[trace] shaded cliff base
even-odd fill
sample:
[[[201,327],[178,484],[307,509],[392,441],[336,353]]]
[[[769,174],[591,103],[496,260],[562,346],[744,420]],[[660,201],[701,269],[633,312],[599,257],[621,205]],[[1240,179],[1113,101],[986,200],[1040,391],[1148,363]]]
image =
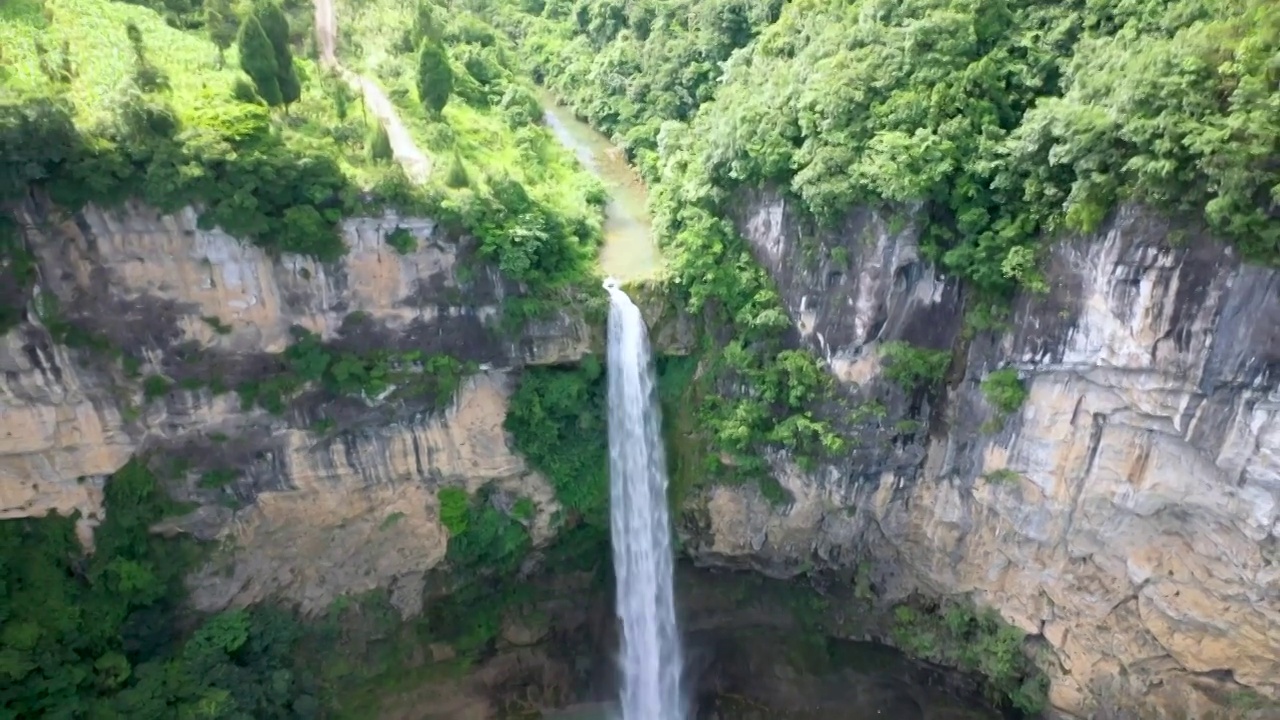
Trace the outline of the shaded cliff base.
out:
[[[442,601],[419,621],[371,634],[369,622],[386,603],[376,595],[342,609],[334,616],[350,637],[365,633],[366,638],[348,646],[360,649],[353,665],[378,669],[338,696],[339,712],[376,709],[378,718],[474,720],[485,718],[603,719],[617,690],[612,661],[616,639],[606,565],[593,570],[554,571],[529,577],[517,585],[499,581]],[[954,719],[995,720],[1002,716],[983,705],[976,679],[912,661],[884,645],[846,641],[825,635],[819,626],[816,596],[783,583],[745,574],[708,572],[685,565],[678,570],[677,592],[686,643],[687,680],[698,719],[858,720],[890,716],[898,720]],[[454,624],[455,613],[462,613],[468,621]]]

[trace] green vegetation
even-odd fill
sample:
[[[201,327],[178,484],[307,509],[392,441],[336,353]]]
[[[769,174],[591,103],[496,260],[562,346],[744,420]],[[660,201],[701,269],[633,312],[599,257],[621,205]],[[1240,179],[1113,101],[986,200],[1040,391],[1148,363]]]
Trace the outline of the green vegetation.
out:
[[[84,556],[74,533],[75,518],[57,517],[0,521],[0,674],[0,704],[20,717],[168,718],[316,718],[351,709],[350,717],[364,717],[380,692],[412,678],[405,673],[422,663],[408,661],[435,640],[450,641],[467,663],[492,644],[504,614],[544,595],[545,590],[509,572],[528,549],[528,538],[520,524],[496,511],[484,492],[472,501],[460,490],[463,533],[450,539],[449,562],[464,565],[471,579],[447,599],[433,602],[426,616],[403,624],[383,592],[356,599],[342,598],[328,615],[310,622],[268,605],[200,617],[185,613],[183,578],[203,557],[192,541],[154,536],[149,529],[156,522],[189,510],[170,501],[146,463],[134,460],[114,475],[105,486],[106,515],[95,531],[95,553]],[[572,531],[546,551],[551,568],[600,570],[607,553],[607,535]],[[215,470],[201,477],[202,487],[221,487],[236,477],[230,470]],[[390,513],[380,528],[391,533],[402,514]],[[459,666],[445,664],[431,670],[446,673]],[[498,577],[478,576],[496,569]],[[180,472],[184,463],[169,463]]]
[[[1000,484],[1012,483],[1018,481],[1021,477],[1017,472],[1009,468],[999,468],[983,474],[983,477],[989,482]]]
[[[177,611],[184,592],[182,577],[198,555],[191,543],[150,535],[150,524],[182,509],[171,503],[144,464],[135,460],[115,474],[105,486],[106,518],[95,531],[95,553],[83,557],[74,532],[75,519],[59,517],[0,521],[0,573],[5,578],[0,600],[0,703],[15,716],[129,718],[152,717],[313,717],[318,710],[314,686],[305,674],[292,672],[297,627],[287,616],[269,609],[224,612],[201,620],[192,631]]]
[[[946,269],[997,296],[1021,285],[1039,286],[1036,262],[1044,239],[1060,230],[1095,230],[1118,201],[1132,199],[1199,216],[1254,261],[1280,263],[1280,223],[1275,222],[1280,89],[1273,51],[1280,38],[1280,6],[1266,0],[1189,0],[1007,3],[916,0],[901,3],[743,0],[614,3],[608,0],[578,3],[550,0],[538,15],[508,20],[535,70],[592,123],[622,138],[651,178],[661,177],[683,203],[717,204],[724,192],[743,185],[781,184],[819,220],[831,223],[857,204],[926,201],[926,245]],[[708,247],[708,237],[668,233],[664,240],[678,248]]]
[[[151,375],[144,379],[143,385],[144,395],[147,400],[155,399],[166,395],[172,387],[172,383],[164,377],[159,375]]]
[[[813,408],[824,396],[819,362],[807,354],[784,350],[781,338],[790,327],[774,287],[731,222],[738,188],[777,187],[819,225],[834,223],[857,204],[873,204],[901,214],[919,200],[928,256],[978,289],[976,304],[998,304],[1018,287],[1046,289],[1037,265],[1046,239],[1063,230],[1094,230],[1117,202],[1130,199],[1198,215],[1255,261],[1280,262],[1280,224],[1275,221],[1276,188],[1280,186],[1280,82],[1271,56],[1280,34],[1280,6],[1263,0],[1200,0],[1001,3],[940,0],[825,2],[817,0],[634,0],[549,0],[499,9],[499,21],[518,41],[527,66],[578,113],[622,143],[650,182],[656,226],[674,292],[727,342],[709,349],[708,376],[723,392],[703,392],[698,421],[718,451],[749,468],[763,445],[781,445],[806,456],[842,448],[841,439]],[[900,364],[900,381],[927,382],[937,367]]]
[[[417,250],[418,242],[416,238],[412,235],[410,231],[404,228],[398,227],[386,235],[385,240],[396,252],[402,255],[407,255]]]
[[[425,355],[420,351],[397,352],[378,348],[363,352],[337,351],[321,342],[320,337],[298,326],[293,329],[295,340],[281,355],[283,366],[280,372],[262,381],[244,383],[236,388],[246,409],[256,404],[273,413],[282,414],[289,400],[308,387],[321,387],[335,396],[352,396],[387,402],[412,398],[426,398],[433,403],[440,403],[452,398],[463,378],[473,370],[469,366],[447,355]]]
[[[59,205],[73,210],[88,202],[112,205],[134,196],[165,212],[195,203],[202,207],[201,222],[250,240],[274,252],[297,252],[330,261],[344,252],[335,224],[342,215],[367,211],[358,193],[362,187],[378,187],[375,203],[420,204],[393,170],[370,166],[360,145],[364,126],[355,118],[337,119],[320,72],[308,61],[294,61],[312,81],[298,94],[288,116],[272,114],[252,91],[247,99],[236,88],[243,83],[239,47],[226,49],[233,61],[224,65],[207,32],[180,30],[149,8],[104,0],[25,0],[0,7],[0,80],[0,201],[17,201],[33,186],[44,188]],[[277,7],[271,15],[277,37],[284,18]],[[263,62],[285,55],[273,46]],[[223,15],[219,33],[232,21]],[[51,57],[49,46],[59,48],[57,58]],[[118,52],[132,45],[134,53]]]
[[[485,487],[459,509],[456,497],[451,497],[446,504],[445,491],[457,489],[447,488],[441,491],[441,519],[451,533],[446,556],[452,570],[463,578],[470,579],[477,575],[489,575],[504,576],[515,571],[532,545],[527,530],[513,512],[505,512],[497,508],[492,500],[494,492],[491,487]],[[446,505],[449,513],[446,517]]]
[[[1040,713],[1047,704],[1047,680],[1023,650],[1025,633],[1007,624],[993,611],[978,612],[968,605],[952,604],[938,608],[918,609],[909,605],[898,606],[895,611],[893,634],[895,644],[908,653],[980,674],[986,679],[987,687],[993,701],[1007,703],[1018,710],[1030,714]]]
[[[898,384],[909,393],[919,389],[930,389],[941,383],[945,376],[951,360],[951,352],[944,350],[932,350],[915,347],[903,342],[890,342],[884,344],[880,350],[883,366],[883,377]]]
[[[603,368],[596,358],[588,356],[579,367],[531,367],[522,372],[519,385],[512,397],[504,427],[512,434],[514,448],[527,458],[531,466],[544,474],[555,488],[557,498],[569,515],[561,520],[568,528],[582,522],[607,529],[608,480],[607,475],[607,429],[605,411],[605,390]]]
[[[222,0],[176,12],[102,0],[23,0],[0,7],[0,83],[0,202],[17,202],[33,187],[46,190],[61,207],[74,210],[89,202],[110,206],[135,197],[167,213],[192,204],[201,207],[200,225],[218,227],[276,253],[301,253],[330,262],[345,252],[336,224],[344,216],[377,212],[383,206],[434,217],[450,229],[476,239],[481,260],[491,262],[530,291],[527,296],[509,297],[506,311],[517,322],[563,304],[566,290],[586,286],[601,239],[599,186],[544,129],[532,123],[512,125],[529,91],[514,77],[511,52],[483,22],[467,12],[423,11],[417,4],[386,1],[338,10],[352,29],[350,64],[362,64],[384,85],[424,150],[438,160],[441,178],[416,189],[394,163],[387,133],[350,107],[356,98],[346,83],[305,58],[312,13],[307,3],[260,0],[232,5]],[[425,43],[438,51],[429,92],[440,95],[448,75],[458,100],[429,113],[415,99],[416,47]],[[2,320],[11,325],[27,293],[4,293]],[[0,266],[16,264],[14,243],[0,242]]]
[[[532,96],[525,82],[518,77],[513,44],[465,6],[445,7],[427,0],[372,0],[367,2],[337,1],[337,12],[343,19],[343,62],[381,85],[420,148],[432,161],[432,216],[449,225],[465,228],[478,242],[481,259],[494,262],[509,278],[526,284],[532,296],[505,307],[516,322],[562,305],[565,292],[587,287],[594,292],[594,262],[602,237],[600,225],[602,204],[598,181],[582,170],[546,129],[531,122],[512,122],[521,112],[518,98]]]
[[[1006,415],[1016,412],[1022,405],[1028,396],[1028,392],[1019,378],[1017,370],[1013,368],[1007,368],[989,373],[980,385],[986,400],[1002,415]]]
[[[460,535],[467,530],[470,501],[465,490],[453,487],[441,488],[437,495],[440,506],[439,515],[442,523],[452,536]]]
[[[430,113],[437,115],[442,112],[453,90],[453,73],[445,47],[439,41],[424,40],[418,54],[417,85],[419,100]]]
[[[204,316],[201,318],[217,335],[226,335],[232,333],[232,327],[222,322],[220,318],[213,316]]]
[[[198,483],[201,488],[208,489],[216,489],[224,487],[231,484],[239,477],[239,473],[234,470],[226,468],[217,468],[203,473],[200,478]]]
[[[0,335],[4,334],[21,322],[24,314],[25,300],[36,276],[36,266],[33,258],[24,243],[18,226],[9,218],[0,214]]]
[[[259,18],[255,15],[249,17],[241,24],[237,40],[240,50],[240,61],[242,70],[253,80],[258,96],[269,106],[274,107],[284,104],[284,95],[280,86],[281,71],[279,67],[274,47],[260,23]]]

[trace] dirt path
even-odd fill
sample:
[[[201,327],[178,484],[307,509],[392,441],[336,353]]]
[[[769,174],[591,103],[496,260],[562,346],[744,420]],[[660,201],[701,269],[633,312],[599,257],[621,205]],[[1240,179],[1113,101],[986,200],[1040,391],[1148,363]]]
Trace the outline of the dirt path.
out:
[[[376,83],[343,67],[338,61],[336,54],[337,18],[333,0],[314,0],[316,37],[320,53],[320,61],[323,66],[335,69],[353,89],[362,96],[366,106],[387,132],[393,152],[394,159],[401,164],[409,178],[420,184],[425,183],[431,173],[432,165],[430,160],[418,147],[396,113],[393,105]]]

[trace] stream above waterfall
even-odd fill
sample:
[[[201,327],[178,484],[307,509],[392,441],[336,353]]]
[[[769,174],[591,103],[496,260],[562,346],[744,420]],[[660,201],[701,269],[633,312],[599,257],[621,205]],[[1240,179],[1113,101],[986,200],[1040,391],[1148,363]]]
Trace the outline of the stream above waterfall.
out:
[[[636,171],[627,161],[624,153],[599,132],[577,118],[571,110],[557,103],[551,94],[544,90],[539,93],[546,124],[561,144],[573,152],[583,166],[602,181],[610,198],[606,206],[604,227],[605,241],[599,260],[604,274],[624,282],[652,276],[660,268],[660,259],[651,228],[651,220],[647,207],[647,189]]]

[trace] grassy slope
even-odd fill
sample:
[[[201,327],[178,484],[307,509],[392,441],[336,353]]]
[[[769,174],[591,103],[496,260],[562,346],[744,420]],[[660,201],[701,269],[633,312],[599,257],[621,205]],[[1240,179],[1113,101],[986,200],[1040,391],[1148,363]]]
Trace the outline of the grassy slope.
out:
[[[424,153],[431,157],[438,174],[444,174],[456,149],[476,182],[483,184],[485,175],[504,173],[521,182],[535,199],[547,203],[565,215],[598,214],[589,206],[599,203],[603,190],[595,178],[582,170],[569,152],[561,147],[543,126],[512,124],[497,104],[471,104],[454,94],[442,114],[446,130],[432,120],[418,101],[415,88],[416,54],[409,50],[404,37],[413,24],[415,3],[402,0],[372,0],[357,3],[350,0],[338,0],[339,52],[344,63],[380,84]],[[446,22],[453,24],[444,41],[453,57],[455,78],[468,74],[457,58],[465,52],[478,49],[478,44],[462,42],[456,27],[466,22],[471,27],[485,28],[479,20],[462,10],[451,10]],[[513,48],[502,46],[506,39],[492,33],[498,57],[514,61]],[[507,69],[501,82],[528,89],[528,82]]]
[[[165,72],[171,87],[170,102],[183,128],[218,127],[239,103],[232,96],[233,85],[242,75],[235,44],[225,52],[225,64],[220,65],[217,49],[204,33],[171,28],[158,13],[148,8],[111,0],[14,0],[0,7],[0,47],[4,51],[0,70],[0,97],[21,97],[52,92],[65,95],[74,104],[76,125],[86,130],[112,122],[134,73],[134,59],[125,30],[130,21],[141,30],[148,60]],[[345,173],[364,186],[371,186],[386,170],[368,159],[366,149],[367,125],[354,103],[344,118],[339,118],[332,95],[334,84],[296,45],[293,52],[303,86],[302,98],[274,120],[287,145],[337,158]],[[41,71],[37,42],[43,44],[50,62],[61,67],[64,47],[68,52],[73,75],[68,88],[59,88]],[[292,36],[306,34],[293,14]]]

